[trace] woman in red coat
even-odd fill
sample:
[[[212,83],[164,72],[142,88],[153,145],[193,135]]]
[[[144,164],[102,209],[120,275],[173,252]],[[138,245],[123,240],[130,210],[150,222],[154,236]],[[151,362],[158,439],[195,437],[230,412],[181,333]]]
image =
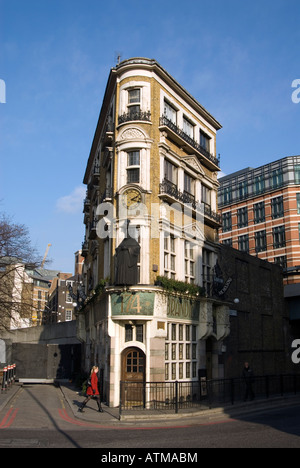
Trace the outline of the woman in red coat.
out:
[[[98,377],[97,375],[99,370],[97,366],[94,366],[91,371],[90,377],[90,381],[91,385],[88,385],[86,393],[87,397],[86,398],[79,409],[80,412],[83,412],[83,409],[86,405],[89,400],[94,397],[97,401],[98,409],[99,412],[103,412],[101,405],[101,402],[100,395],[98,387]]]

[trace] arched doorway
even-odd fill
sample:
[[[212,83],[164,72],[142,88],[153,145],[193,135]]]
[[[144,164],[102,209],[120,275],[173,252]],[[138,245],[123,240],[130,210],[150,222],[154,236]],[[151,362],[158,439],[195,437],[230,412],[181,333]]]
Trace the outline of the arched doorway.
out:
[[[145,366],[146,362],[145,355],[141,349],[133,347],[132,348],[128,348],[123,351],[121,360],[122,364],[121,371],[121,378],[124,383],[122,386],[123,389],[122,394],[122,401],[126,404],[142,404],[144,400],[144,387],[143,383],[145,382]]]

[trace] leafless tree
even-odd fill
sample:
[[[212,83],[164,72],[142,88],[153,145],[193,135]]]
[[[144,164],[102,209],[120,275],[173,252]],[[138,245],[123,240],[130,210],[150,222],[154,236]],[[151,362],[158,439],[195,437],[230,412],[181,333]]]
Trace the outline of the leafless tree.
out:
[[[41,265],[41,259],[36,250],[32,245],[27,227],[25,225],[14,223],[10,217],[0,212],[0,330],[18,327],[20,322],[26,323],[26,319],[30,324],[30,318],[32,314],[33,305],[32,296],[32,283],[26,272],[27,267],[33,269]]]

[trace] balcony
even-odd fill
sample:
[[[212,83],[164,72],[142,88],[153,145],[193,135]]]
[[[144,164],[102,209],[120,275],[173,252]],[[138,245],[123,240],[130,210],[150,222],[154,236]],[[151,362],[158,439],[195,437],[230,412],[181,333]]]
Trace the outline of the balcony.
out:
[[[217,224],[220,227],[222,223],[221,218],[222,220],[221,215],[211,209],[210,205],[206,204],[207,203],[202,203],[204,212],[204,216],[212,222]]]
[[[191,204],[193,209],[196,210],[199,205],[200,207],[199,203],[195,201],[195,197],[191,194],[185,191],[183,192],[180,191],[175,184],[171,182],[166,179],[164,179],[162,183],[160,185],[159,191],[160,195],[162,195],[170,199],[170,201],[174,201],[174,199],[184,204]]]
[[[81,254],[83,257],[87,257],[88,253],[88,240],[87,242],[86,238],[82,244],[82,252]]]
[[[88,213],[90,208],[90,200],[89,198],[85,198],[84,203],[83,209],[83,213]]]
[[[93,219],[90,224],[89,239],[92,240],[93,240],[97,238],[97,230],[96,232],[97,225],[97,221],[94,219]]]
[[[175,124],[165,116],[160,117],[160,128],[166,128],[169,132],[173,140],[178,144],[182,145],[183,140],[193,151],[196,150],[199,154],[198,159],[205,159],[208,164],[212,170],[218,170],[220,167],[220,159],[214,156],[210,153],[203,147]]]
[[[105,147],[103,157],[102,165],[105,169],[105,167],[109,167],[111,161],[113,157],[113,149],[114,148],[106,146],[108,147]]]
[[[110,146],[113,140],[114,133],[114,124],[112,118],[109,116],[106,121],[105,125],[105,129],[103,137],[103,143],[104,145],[108,145]]]
[[[131,112],[125,113],[119,116],[118,119],[118,125],[132,121],[141,121],[150,122],[151,120],[151,115],[150,111],[145,112],[141,111],[137,112]]]
[[[100,168],[98,164],[95,164],[94,169],[93,167],[93,172],[92,177],[94,185],[95,183],[96,185],[99,180],[100,176]]]
[[[107,201],[111,201],[113,197],[113,194],[112,187],[106,187],[100,199],[100,203],[106,202]]]
[[[182,203],[191,205],[192,209],[199,212],[203,214],[206,222],[216,228],[221,227],[221,215],[211,209],[210,205],[202,202],[196,201],[194,195],[191,194],[185,191],[181,192],[175,184],[171,182],[166,179],[165,178],[159,187],[159,192],[160,196],[170,202],[178,201]]]

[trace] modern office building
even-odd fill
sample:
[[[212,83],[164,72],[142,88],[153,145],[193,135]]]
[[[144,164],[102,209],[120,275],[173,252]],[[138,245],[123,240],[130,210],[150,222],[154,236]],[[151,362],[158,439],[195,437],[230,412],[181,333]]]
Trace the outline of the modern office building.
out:
[[[221,226],[217,207],[218,175],[220,164],[216,148],[216,134],[222,125],[198,102],[155,60],[144,58],[133,58],[122,62],[110,71],[102,105],[84,177],[87,191],[84,207],[85,238],[82,247],[82,254],[85,258],[83,272],[86,298],[78,313],[78,335],[85,345],[84,366],[87,371],[95,362],[99,365],[103,396],[110,405],[118,406],[120,381],[165,381],[198,380],[200,374],[217,378],[223,376],[223,367],[219,357],[222,342],[229,333],[229,306],[221,295],[214,296],[214,273],[217,261],[216,243],[218,230]],[[131,245],[127,251],[128,268],[124,275],[121,259],[126,239],[130,239]],[[206,356],[206,342],[210,337],[209,350],[215,357],[208,362]]]
[[[223,177],[219,179],[220,184],[218,202],[219,208],[222,218],[222,228],[220,232],[220,241],[237,249],[273,263],[283,266],[284,274],[285,296],[288,302],[291,320],[300,319],[300,262],[300,156],[290,156],[256,168],[248,168]]]

